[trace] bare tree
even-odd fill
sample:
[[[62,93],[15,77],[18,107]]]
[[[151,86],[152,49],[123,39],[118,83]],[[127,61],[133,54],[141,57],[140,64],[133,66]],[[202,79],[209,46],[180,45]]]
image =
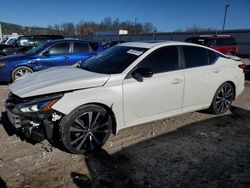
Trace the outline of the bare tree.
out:
[[[70,22],[66,23],[61,24],[61,27],[62,29],[65,34],[65,35],[70,36],[75,36],[76,32],[75,34],[75,27],[74,23]]]
[[[152,24],[153,23],[148,22],[144,23],[142,29],[144,33],[154,32],[158,29]]]

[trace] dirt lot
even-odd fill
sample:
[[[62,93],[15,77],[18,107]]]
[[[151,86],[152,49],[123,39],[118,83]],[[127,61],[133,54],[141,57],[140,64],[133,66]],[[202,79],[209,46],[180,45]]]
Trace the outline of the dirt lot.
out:
[[[4,113],[0,113],[0,187],[4,187],[4,183],[7,187],[99,187],[250,187],[250,81],[246,81],[244,93],[234,102],[231,111],[226,114],[219,116],[208,114],[204,112],[196,112],[183,115],[126,129],[122,131],[116,136],[112,136],[104,147],[104,150],[97,151],[93,154],[87,156],[75,155],[69,154],[59,149],[51,147],[49,143],[45,141],[41,144],[32,145],[20,139],[13,128],[8,122],[4,110],[4,99],[8,93],[8,85],[0,85],[0,110]]]

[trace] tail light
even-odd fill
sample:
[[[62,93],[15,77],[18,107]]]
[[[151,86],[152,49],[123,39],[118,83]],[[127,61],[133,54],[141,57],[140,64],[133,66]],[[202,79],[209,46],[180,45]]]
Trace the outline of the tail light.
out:
[[[243,69],[243,73],[245,73],[246,69],[246,64],[241,64],[240,63],[239,68]]]

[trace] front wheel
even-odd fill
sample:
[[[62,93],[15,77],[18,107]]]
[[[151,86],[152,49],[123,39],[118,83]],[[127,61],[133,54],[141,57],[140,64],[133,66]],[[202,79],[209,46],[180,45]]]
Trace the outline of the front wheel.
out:
[[[20,66],[13,70],[12,75],[12,81],[16,81],[15,80],[27,75],[33,73],[33,70],[30,68],[26,66]]]
[[[222,114],[226,112],[231,106],[232,102],[234,98],[235,92],[233,86],[229,83],[224,83],[219,87],[214,96],[212,103],[210,107],[210,111],[215,114]]]
[[[96,105],[85,105],[76,109],[68,115],[63,118],[60,124],[60,129],[61,139],[65,147],[69,152],[77,154],[87,153],[95,149],[101,147],[105,143],[109,136],[111,132],[112,126],[112,122],[111,117],[107,111],[103,107]]]

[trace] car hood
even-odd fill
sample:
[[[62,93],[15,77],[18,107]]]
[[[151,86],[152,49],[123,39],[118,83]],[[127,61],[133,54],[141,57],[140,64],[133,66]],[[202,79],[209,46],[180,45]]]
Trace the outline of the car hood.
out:
[[[8,63],[9,62],[21,60],[29,58],[31,56],[24,54],[17,54],[15,55],[10,55],[3,57],[0,58],[0,61],[3,62],[7,62]]]
[[[10,87],[10,91],[14,94],[22,98],[31,97],[41,95],[68,91],[80,89],[90,88],[102,86],[107,82],[111,75],[106,74],[102,74],[91,72],[71,66],[64,66],[62,67],[56,67],[37,72],[31,74],[15,81]]]

